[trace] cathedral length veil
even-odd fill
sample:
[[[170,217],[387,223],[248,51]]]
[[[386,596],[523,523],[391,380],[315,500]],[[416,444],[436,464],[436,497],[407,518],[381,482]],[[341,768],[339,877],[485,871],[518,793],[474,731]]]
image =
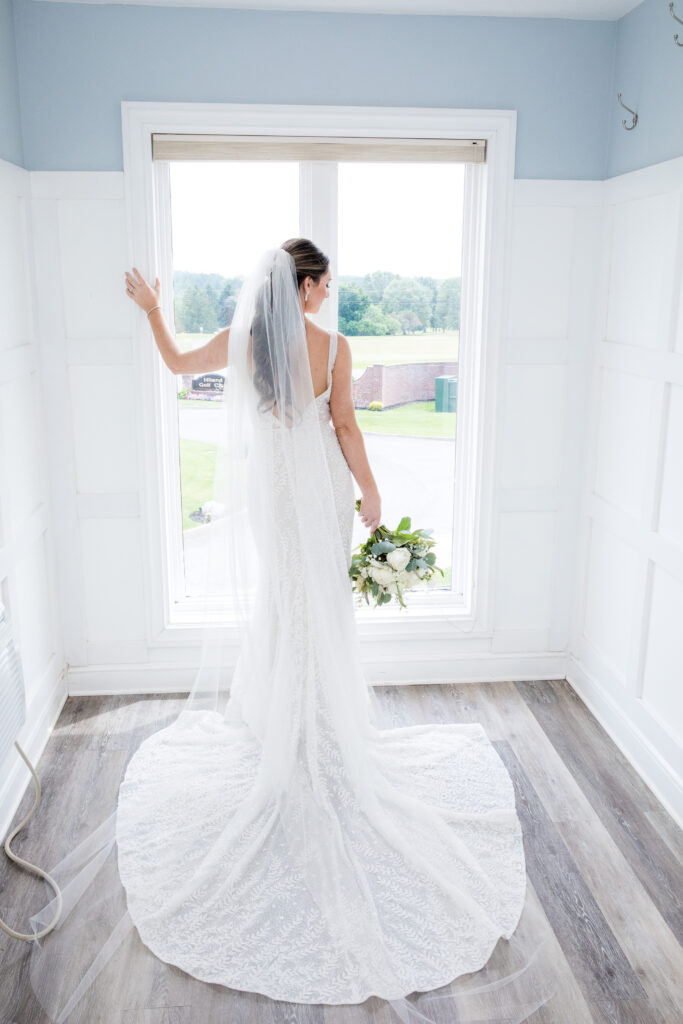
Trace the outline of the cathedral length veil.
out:
[[[193,985],[212,982],[240,992],[221,992],[226,1021],[244,991],[288,1001],[287,1020],[309,1020],[306,1003],[324,1004],[327,1024],[365,1018],[356,1005],[375,995],[373,1019],[418,1024],[440,1021],[520,1024],[556,992],[546,941],[539,941],[525,911],[525,858],[512,781],[480,724],[421,725],[381,730],[381,706],[363,674],[348,568],[322,432],[332,427],[318,418],[293,258],[283,248],[266,250],[241,288],[231,328],[214,477],[214,520],[203,527],[204,587],[201,661],[191,691],[175,718],[161,722],[129,759],[113,813],[48,870],[62,889],[59,924],[41,938],[60,908],[45,882],[48,901],[30,919],[35,938],[15,959],[51,1022],[113,1020],[97,1006],[150,1007],[160,991],[192,1003]]]

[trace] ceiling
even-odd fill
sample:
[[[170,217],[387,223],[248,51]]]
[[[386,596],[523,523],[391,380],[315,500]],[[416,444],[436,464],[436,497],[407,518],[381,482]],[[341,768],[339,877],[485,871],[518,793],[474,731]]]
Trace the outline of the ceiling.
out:
[[[215,7],[248,10],[299,11],[398,15],[402,14],[556,18],[599,20],[617,20],[637,6],[642,0],[47,0],[51,2],[119,4],[135,4],[172,7]]]

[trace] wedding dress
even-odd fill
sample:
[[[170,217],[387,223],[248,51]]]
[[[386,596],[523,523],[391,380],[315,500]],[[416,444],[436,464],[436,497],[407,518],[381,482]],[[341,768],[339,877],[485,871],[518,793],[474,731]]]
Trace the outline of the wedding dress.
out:
[[[49,958],[62,926],[35,945],[31,980],[42,1005],[62,1022],[133,927],[156,957],[199,980],[295,1003],[359,1004],[372,995],[386,1000],[402,1021],[459,1020],[519,1024],[555,991],[528,938],[515,934],[525,904],[526,882],[523,838],[511,778],[481,724],[442,723],[380,728],[378,700],[364,679],[348,572],[354,509],[353,481],[330,417],[329,399],[337,347],[337,333],[330,334],[327,389],[314,397],[293,265],[284,249],[268,250],[241,292],[230,333],[223,448],[218,456],[214,492],[228,511],[212,529],[206,554],[207,594],[215,596],[231,583],[235,619],[242,624],[237,660],[230,671],[227,651],[236,637],[223,624],[205,632],[201,667],[189,698],[175,720],[146,738],[128,761],[114,812],[90,838],[51,871],[64,885],[65,913],[93,925],[100,867],[111,867],[113,845],[127,909],[117,923],[109,922],[89,945],[96,953],[88,975],[64,982],[66,939]],[[501,938],[519,955],[502,971],[480,975]],[[440,1016],[405,997],[449,985]],[[54,918],[55,899],[31,919],[35,931]],[[71,926],[70,943],[83,941],[85,924]],[[267,358],[255,357],[257,338],[267,340]],[[249,384],[261,379],[258,408]]]

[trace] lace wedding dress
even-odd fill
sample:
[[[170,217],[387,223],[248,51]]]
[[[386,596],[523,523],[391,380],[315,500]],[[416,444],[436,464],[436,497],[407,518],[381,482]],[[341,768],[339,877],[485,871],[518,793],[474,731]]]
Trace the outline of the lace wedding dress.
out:
[[[510,938],[519,919],[525,899],[525,861],[511,778],[480,724],[430,724],[382,730],[358,720],[358,739],[367,745],[376,798],[369,804],[346,771],[323,692],[301,692],[291,714],[298,719],[299,758],[287,792],[266,794],[235,821],[236,807],[254,784],[263,716],[258,713],[274,699],[271,693],[234,686],[225,716],[213,711],[191,713],[145,740],[130,761],[119,794],[119,869],[127,894],[129,911],[143,941],[158,957],[205,981],[265,994],[275,999],[336,1004],[363,1002],[371,993],[389,999],[444,985],[457,975],[477,970],[486,962],[500,937]],[[349,556],[354,507],[352,478],[330,419],[329,398],[337,334],[331,334],[327,390],[315,399],[327,454],[340,527]],[[281,829],[279,809],[282,803],[298,807],[311,837],[305,854],[316,858],[316,893],[310,890],[311,863],[306,860],[307,878],[298,870],[300,849],[292,849],[292,835]],[[299,546],[293,517],[284,512],[279,546],[288,564],[281,567],[285,578],[295,573]],[[272,679],[278,638],[274,634],[260,642],[251,678]],[[315,656],[315,637],[298,634],[295,654],[302,680],[308,659]],[[311,770],[324,799],[315,805]],[[303,598],[325,603],[325,588]],[[304,629],[308,618],[301,612],[293,624]]]

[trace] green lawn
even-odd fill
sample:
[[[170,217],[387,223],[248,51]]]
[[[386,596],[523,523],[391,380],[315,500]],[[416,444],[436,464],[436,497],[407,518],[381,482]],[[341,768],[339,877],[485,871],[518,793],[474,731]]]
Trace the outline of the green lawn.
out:
[[[435,412],[435,401],[424,401],[411,403],[378,411],[372,411],[365,409],[356,409],[356,418],[360,428],[364,432],[399,434],[409,436],[455,438],[456,412]]]
[[[375,364],[394,364],[398,363],[458,361],[458,332],[449,332],[421,335],[373,337],[359,336],[347,336],[352,352],[353,371],[362,371],[365,367]]]
[[[216,455],[216,446],[203,442],[179,438],[181,477],[182,515],[182,530],[192,529],[199,524],[189,518],[189,513],[197,510],[203,503],[212,497]]]

